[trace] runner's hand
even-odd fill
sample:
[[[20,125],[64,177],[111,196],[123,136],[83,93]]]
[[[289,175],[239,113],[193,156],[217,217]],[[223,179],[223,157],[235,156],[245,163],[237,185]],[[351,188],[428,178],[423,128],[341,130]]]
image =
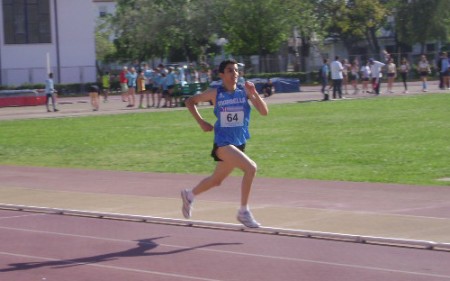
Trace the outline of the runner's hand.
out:
[[[246,81],[245,84],[245,88],[247,93],[251,95],[253,95],[256,91],[256,89],[254,83],[250,82],[251,81]]]
[[[209,123],[203,120],[202,120],[199,124],[201,128],[204,132],[208,132],[213,130],[214,129],[213,125],[212,125]]]

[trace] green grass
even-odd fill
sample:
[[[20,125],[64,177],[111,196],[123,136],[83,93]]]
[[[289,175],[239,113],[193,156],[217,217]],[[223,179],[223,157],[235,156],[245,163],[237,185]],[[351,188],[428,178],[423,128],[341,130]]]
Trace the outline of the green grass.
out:
[[[450,94],[429,94],[424,95],[355,100],[323,103],[301,103],[270,106],[269,116],[263,117],[253,111],[251,127],[252,138],[248,143],[247,152],[259,165],[258,177],[268,177],[335,180],[432,185],[450,185],[436,179],[450,177]],[[202,132],[188,112],[184,111],[156,112],[88,117],[6,121],[0,122],[0,164],[59,167],[69,167],[110,170],[207,174],[212,171],[214,163],[209,155],[213,134]],[[200,110],[206,119],[213,120],[212,109]]]

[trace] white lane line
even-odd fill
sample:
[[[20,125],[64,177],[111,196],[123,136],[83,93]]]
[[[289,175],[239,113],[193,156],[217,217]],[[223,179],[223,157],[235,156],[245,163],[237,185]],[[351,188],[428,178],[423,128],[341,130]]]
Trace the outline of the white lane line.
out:
[[[38,214],[28,214],[22,215],[12,216],[4,217],[0,217],[0,220],[13,219],[28,217],[39,216],[43,216],[46,214],[40,214],[36,213]]]
[[[400,270],[378,267],[358,265],[349,264],[316,260],[286,257],[280,256],[264,255],[241,252],[203,248],[198,248],[194,250],[224,254],[244,256],[267,259],[271,259],[284,261],[301,262],[315,264],[332,266],[364,270],[376,271],[392,273],[397,273],[418,276],[422,276],[438,278],[450,279],[450,275],[446,275]],[[93,236],[72,234],[55,232],[35,230],[7,227],[0,227],[2,229],[44,234],[65,236],[69,237],[91,239],[124,243],[129,243],[136,244],[136,241],[117,239],[99,237]],[[190,247],[175,245],[161,243],[156,245],[160,246],[181,249],[189,249]],[[1,251],[0,254],[4,254]]]

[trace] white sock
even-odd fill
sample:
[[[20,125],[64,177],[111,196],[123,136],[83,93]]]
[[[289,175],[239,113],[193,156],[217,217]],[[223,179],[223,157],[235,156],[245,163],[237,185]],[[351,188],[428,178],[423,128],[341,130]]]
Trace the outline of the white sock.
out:
[[[245,213],[243,212],[249,211],[249,206],[247,205],[243,205],[245,206],[241,206],[239,210],[240,213]]]

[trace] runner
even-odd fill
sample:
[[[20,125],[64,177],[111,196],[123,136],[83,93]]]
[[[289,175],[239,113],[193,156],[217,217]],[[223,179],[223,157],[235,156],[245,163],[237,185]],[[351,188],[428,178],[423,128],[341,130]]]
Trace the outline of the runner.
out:
[[[246,142],[250,137],[248,129],[251,108],[248,102],[250,100],[253,105],[261,115],[268,115],[268,107],[256,90],[254,84],[250,82],[246,82],[244,87],[237,85],[239,74],[236,60],[224,60],[219,67],[219,75],[222,80],[222,85],[217,89],[211,88],[200,94],[190,97],[186,102],[186,106],[200,126],[203,131],[208,132],[214,130],[214,145],[211,155],[217,163],[214,173],[201,181],[191,190],[186,189],[181,192],[183,203],[182,211],[185,218],[187,219],[191,217],[191,210],[194,197],[214,187],[219,186],[224,179],[236,168],[241,169],[244,173],[241,185],[241,207],[238,212],[237,220],[247,227],[256,228],[261,225],[253,218],[248,205],[249,197],[253,180],[256,174],[257,168],[257,164],[244,153]],[[211,101],[214,106],[214,110],[217,120],[214,126],[204,120],[197,109],[196,103]]]

